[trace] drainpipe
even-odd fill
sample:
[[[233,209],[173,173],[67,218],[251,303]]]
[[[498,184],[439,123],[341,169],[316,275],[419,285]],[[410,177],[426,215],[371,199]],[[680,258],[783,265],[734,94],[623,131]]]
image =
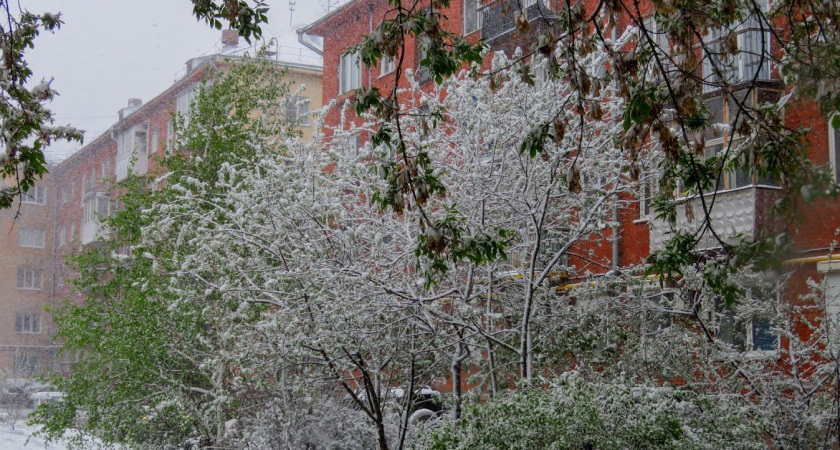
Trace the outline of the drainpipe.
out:
[[[59,188],[61,185],[62,171],[56,170],[55,176],[53,180],[54,191],[53,224],[52,255],[52,269],[51,296],[50,300],[52,312],[50,314],[50,319],[51,325],[48,331],[48,338],[51,346],[53,343],[53,330],[56,301],[56,288],[58,277],[56,273],[59,266],[57,261],[58,257],[57,246],[58,248],[58,236],[57,231],[60,197]],[[53,355],[53,366],[55,366],[55,355]]]
[[[618,204],[613,204],[612,209],[612,217],[613,221],[612,232],[612,268],[618,271],[619,265],[619,225],[618,218],[619,220],[618,208]]]
[[[373,26],[374,6],[372,2],[367,4],[369,11],[369,35],[373,35]],[[367,69],[368,81],[367,89],[372,89],[372,68],[368,67]]]

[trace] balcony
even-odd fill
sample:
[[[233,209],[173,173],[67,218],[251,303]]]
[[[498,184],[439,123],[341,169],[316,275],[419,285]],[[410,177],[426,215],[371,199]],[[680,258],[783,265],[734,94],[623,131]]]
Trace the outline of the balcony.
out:
[[[84,211],[80,237],[82,245],[87,245],[98,240],[104,240],[109,238],[109,228],[103,224],[101,219],[110,215],[110,198],[106,192],[97,192],[87,196],[84,203]]]
[[[706,206],[711,208],[710,215],[711,225],[716,234],[726,242],[735,242],[735,236],[740,235],[751,241],[764,234],[777,231],[779,224],[769,214],[773,204],[782,192],[776,187],[760,185],[751,185],[739,188],[704,195]],[[677,228],[683,231],[696,232],[703,223],[703,209],[699,196],[677,200],[680,204],[677,208]],[[668,224],[660,219],[650,219],[650,253],[663,249],[670,232]],[[707,229],[700,238],[697,244],[697,249],[709,249],[721,247],[714,237]],[[687,219],[683,202],[689,201],[695,216],[694,220]]]
[[[480,8],[480,25],[482,38],[489,42],[509,33],[515,29],[515,11],[524,10],[529,21],[542,17],[552,18],[556,15],[547,8],[547,0],[511,0],[510,2],[504,1],[496,1],[490,2]]]

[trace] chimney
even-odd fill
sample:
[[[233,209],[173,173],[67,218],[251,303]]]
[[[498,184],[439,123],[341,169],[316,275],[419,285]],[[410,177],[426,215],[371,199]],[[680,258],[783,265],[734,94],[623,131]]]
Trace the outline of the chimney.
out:
[[[122,109],[118,111],[119,121],[121,121],[127,117],[132,113],[138,109],[142,104],[142,100],[137,98],[129,98],[127,107]]]
[[[239,36],[237,31],[232,29],[226,29],[222,31],[222,37],[221,39],[222,43],[225,48],[234,47],[238,46],[239,40]]]

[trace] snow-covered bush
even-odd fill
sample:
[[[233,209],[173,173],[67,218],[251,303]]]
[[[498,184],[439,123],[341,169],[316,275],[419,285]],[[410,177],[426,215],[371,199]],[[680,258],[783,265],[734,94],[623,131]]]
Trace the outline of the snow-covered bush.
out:
[[[513,391],[483,404],[474,404],[466,407],[461,422],[448,422],[424,435],[421,447],[434,450],[499,449],[610,449],[645,448],[668,449],[719,449],[723,448],[762,449],[767,447],[761,432],[762,417],[748,401],[739,395],[707,395],[679,388],[641,385],[617,379],[609,383],[588,381],[575,372],[568,372],[544,387]]]

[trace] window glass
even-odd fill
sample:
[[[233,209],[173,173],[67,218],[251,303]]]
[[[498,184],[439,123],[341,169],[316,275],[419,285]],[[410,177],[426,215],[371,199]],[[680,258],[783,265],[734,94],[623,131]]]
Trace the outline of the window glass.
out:
[[[43,271],[36,269],[30,269],[20,268],[17,272],[17,289],[34,290],[41,290],[43,287]]]
[[[21,202],[26,204],[30,204],[43,205],[46,203],[46,188],[42,186],[33,186],[35,187],[30,187],[28,191],[21,194]]]
[[[45,247],[45,233],[43,229],[29,228],[25,228],[21,227],[18,232],[18,243],[20,247],[41,248]]]
[[[340,84],[339,94],[341,94],[361,87],[361,63],[360,54],[357,52],[352,52],[350,53],[346,53],[341,56],[339,67],[340,73],[339,86]]]

